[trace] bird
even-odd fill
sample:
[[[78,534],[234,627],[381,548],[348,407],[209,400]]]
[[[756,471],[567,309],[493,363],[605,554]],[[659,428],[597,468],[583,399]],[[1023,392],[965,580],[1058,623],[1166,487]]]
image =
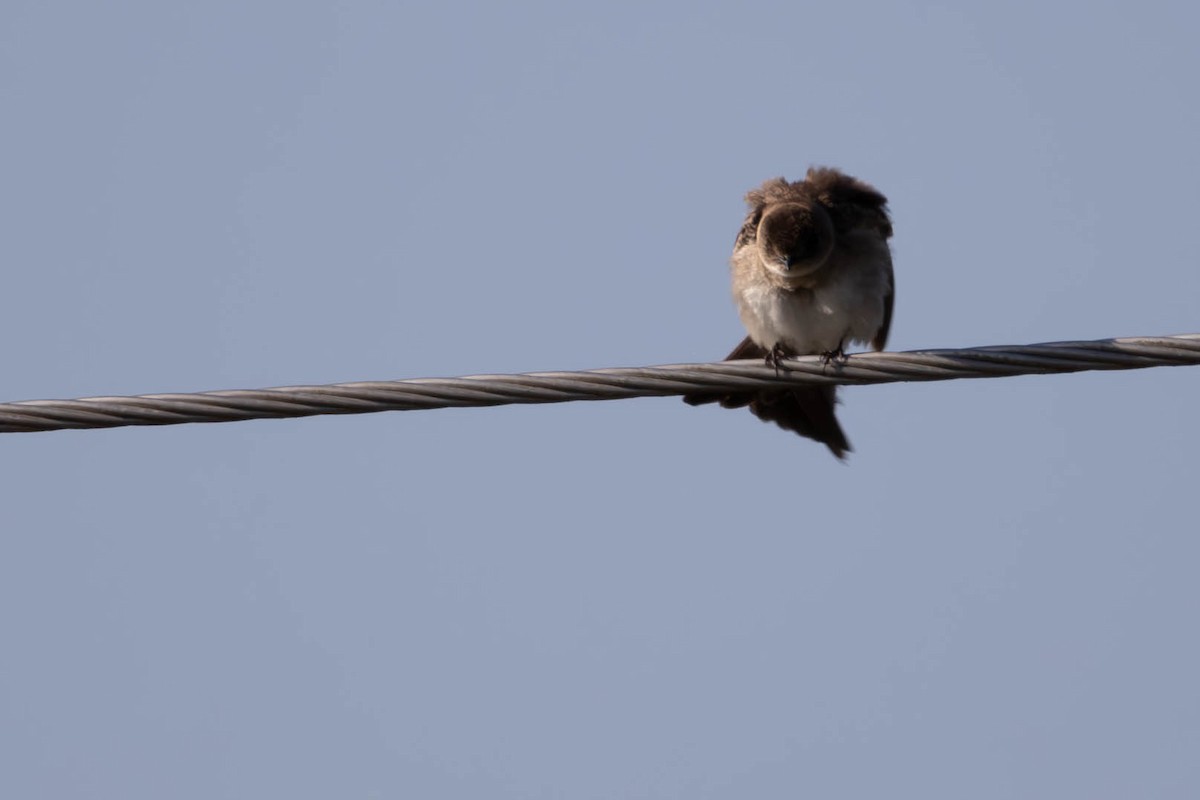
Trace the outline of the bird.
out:
[[[801,182],[774,177],[744,196],[749,210],[736,238],[731,261],[732,291],[741,321],[749,334],[724,360],[762,358],[778,370],[781,358],[822,354],[828,363],[845,361],[845,347],[854,343],[869,344],[875,351],[885,348],[892,320],[895,288],[890,242],[893,230],[885,196],[872,186],[831,167],[811,167]],[[853,450],[835,415],[835,386],[829,385],[685,394],[683,400],[691,406],[715,402],[726,408],[747,408],[760,419],[824,444],[840,460]]]

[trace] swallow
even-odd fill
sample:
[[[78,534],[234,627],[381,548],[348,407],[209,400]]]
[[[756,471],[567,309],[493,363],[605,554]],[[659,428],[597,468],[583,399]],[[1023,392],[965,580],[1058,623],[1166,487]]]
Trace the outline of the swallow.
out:
[[[857,342],[882,351],[890,330],[895,294],[894,275],[889,240],[893,232],[885,196],[868,184],[832,168],[810,167],[804,180],[792,182],[776,177],[745,195],[749,211],[738,234],[731,259],[732,293],[742,322],[749,334],[725,359],[763,358],[778,369],[782,358],[822,354],[828,362],[845,360],[845,348]],[[799,386],[738,392],[692,393],[683,398],[690,406],[716,402],[727,408],[747,407],[760,419],[824,444],[841,460],[852,448],[835,415],[836,386]]]

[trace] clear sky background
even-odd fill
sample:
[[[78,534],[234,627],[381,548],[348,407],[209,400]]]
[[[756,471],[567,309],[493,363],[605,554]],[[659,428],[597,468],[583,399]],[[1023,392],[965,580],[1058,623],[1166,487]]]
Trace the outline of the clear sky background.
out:
[[[0,436],[0,795],[16,798],[355,798],[1196,797],[1200,792],[1200,542],[1197,519],[1200,368],[849,388],[839,413],[856,451],[843,466],[823,448],[738,413],[662,399]],[[891,200],[898,293],[891,348],[954,347],[1200,331],[1198,12],[1187,3],[16,2],[0,8],[3,400],[14,400],[702,361],[722,358],[743,334],[729,298],[727,260],[749,187],[830,164],[876,184]]]

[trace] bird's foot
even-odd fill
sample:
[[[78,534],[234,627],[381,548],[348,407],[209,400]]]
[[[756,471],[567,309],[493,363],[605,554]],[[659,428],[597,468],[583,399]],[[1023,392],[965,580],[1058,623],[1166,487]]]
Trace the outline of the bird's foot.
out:
[[[765,363],[769,366],[773,367],[778,378],[780,370],[780,365],[783,359],[788,355],[780,343],[776,343],[768,353],[765,358]]]
[[[827,367],[835,363],[839,366],[843,364],[848,360],[848,356],[844,350],[844,340],[838,344],[836,349],[822,353],[823,365]]]

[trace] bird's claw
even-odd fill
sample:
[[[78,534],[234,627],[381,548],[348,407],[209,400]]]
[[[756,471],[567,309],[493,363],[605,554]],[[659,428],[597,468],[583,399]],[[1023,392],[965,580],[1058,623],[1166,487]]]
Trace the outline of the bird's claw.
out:
[[[822,354],[823,366],[827,367],[835,363],[839,366],[843,364],[848,360],[848,356],[844,350],[843,343],[839,343],[838,347],[833,350],[827,351]]]
[[[782,361],[787,355],[780,343],[776,343],[768,353],[765,358],[765,363],[769,366],[773,367],[775,371],[776,377],[779,377],[780,369],[780,365]]]

